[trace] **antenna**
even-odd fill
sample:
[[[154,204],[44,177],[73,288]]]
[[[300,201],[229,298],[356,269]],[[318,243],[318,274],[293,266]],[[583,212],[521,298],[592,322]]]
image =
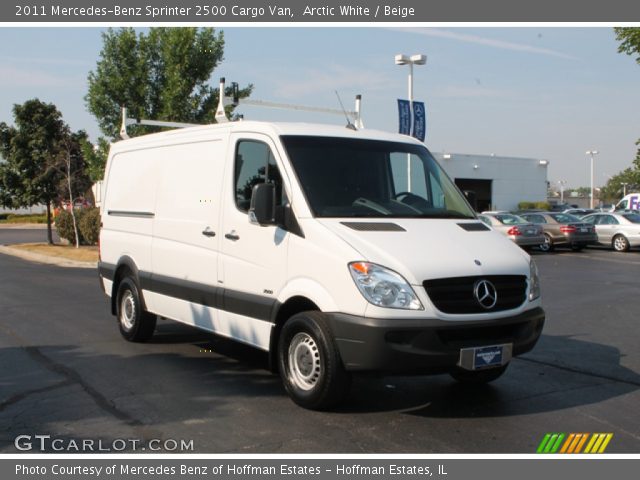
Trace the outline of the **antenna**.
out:
[[[357,130],[355,126],[352,124],[341,99],[337,90],[335,90],[335,93],[337,97],[342,110],[347,121],[346,129],[347,128],[353,130]]]

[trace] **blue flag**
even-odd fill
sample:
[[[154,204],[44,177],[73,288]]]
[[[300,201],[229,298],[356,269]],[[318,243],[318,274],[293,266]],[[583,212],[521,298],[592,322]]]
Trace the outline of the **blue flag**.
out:
[[[399,127],[399,134],[410,135],[411,129],[411,115],[410,104],[408,100],[404,100],[398,99]]]
[[[413,112],[414,116],[413,121],[413,131],[412,136],[421,141],[424,142],[425,137],[426,133],[426,115],[424,103],[415,101],[413,103]]]

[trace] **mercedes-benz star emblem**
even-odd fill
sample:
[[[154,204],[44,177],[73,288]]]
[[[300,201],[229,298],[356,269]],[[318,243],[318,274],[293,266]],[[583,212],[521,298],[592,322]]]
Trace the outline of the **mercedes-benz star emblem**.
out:
[[[495,287],[490,281],[486,280],[479,280],[474,287],[474,295],[479,304],[484,308],[488,310],[492,308],[496,305],[498,296],[497,291]]]

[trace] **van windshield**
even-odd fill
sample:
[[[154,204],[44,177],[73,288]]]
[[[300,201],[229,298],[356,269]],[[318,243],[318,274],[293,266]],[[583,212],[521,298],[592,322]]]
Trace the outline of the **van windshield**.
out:
[[[303,136],[281,136],[282,141],[311,209],[316,217],[387,217],[410,218],[475,218],[475,214],[458,189],[440,167],[426,148],[422,146],[395,142],[329,137]]]

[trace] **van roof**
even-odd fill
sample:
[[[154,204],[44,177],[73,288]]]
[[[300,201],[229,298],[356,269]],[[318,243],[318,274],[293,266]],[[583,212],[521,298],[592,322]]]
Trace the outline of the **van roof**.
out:
[[[422,143],[412,137],[383,131],[366,129],[354,130],[341,126],[323,124],[303,123],[292,123],[249,121],[242,120],[233,122],[174,129],[158,133],[144,135],[126,140],[119,141],[114,144],[122,147],[135,145],[140,146],[147,143],[160,143],[169,139],[189,137],[205,137],[209,134],[220,132],[245,132],[270,134],[275,136],[286,135],[301,135],[367,139],[419,144]]]

